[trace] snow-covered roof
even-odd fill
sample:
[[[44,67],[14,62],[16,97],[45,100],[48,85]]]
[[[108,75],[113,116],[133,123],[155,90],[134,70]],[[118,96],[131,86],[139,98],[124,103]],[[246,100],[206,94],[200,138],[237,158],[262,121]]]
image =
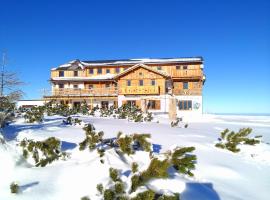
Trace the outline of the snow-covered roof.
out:
[[[114,78],[115,74],[111,74],[107,73],[109,74],[99,75],[88,77],[54,77],[50,80],[60,81],[62,80],[65,81],[88,81],[103,80],[110,80]]]
[[[52,70],[63,69],[72,69],[77,67],[78,68],[84,69],[84,67],[99,66],[106,66],[125,65],[132,65],[141,63],[148,64],[153,64],[172,63],[178,63],[197,62],[203,62],[203,58],[201,57],[187,57],[185,58],[145,58],[129,59],[109,60],[100,60],[86,61],[74,60],[62,65],[58,66],[57,68],[53,68]]]

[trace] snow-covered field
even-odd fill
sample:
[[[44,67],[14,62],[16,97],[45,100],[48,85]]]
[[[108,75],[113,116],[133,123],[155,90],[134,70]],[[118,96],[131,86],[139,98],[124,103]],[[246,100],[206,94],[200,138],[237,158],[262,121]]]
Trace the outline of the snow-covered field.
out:
[[[152,137],[152,142],[162,153],[176,146],[192,146],[196,147],[195,153],[198,159],[194,173],[194,178],[189,178],[176,175],[172,178],[150,182],[148,187],[158,191],[181,192],[181,200],[241,200],[268,200],[270,195],[270,116],[265,117],[255,116],[228,116],[206,115],[202,118],[184,119],[188,124],[188,128],[171,128],[168,119],[160,117],[156,118],[160,123],[153,122],[135,123],[117,119],[93,117],[81,117],[85,123],[93,123],[98,131],[105,131],[105,137],[115,137],[119,130],[126,134],[139,133],[150,133]],[[44,122],[40,124],[26,124],[23,119],[19,119],[6,128],[4,136],[8,142],[4,145],[0,145],[0,200],[19,199],[57,200],[64,199],[75,200],[87,195],[92,199],[98,199],[96,187],[98,183],[106,184],[109,176],[108,169],[111,167],[123,170],[123,176],[128,167],[112,150],[105,154],[105,164],[101,164],[98,155],[87,150],[83,151],[78,151],[78,144],[86,137],[81,126],[68,126],[62,124],[63,116],[46,117]],[[71,158],[66,161],[59,160],[45,167],[33,167],[22,160],[16,147],[16,143],[26,137],[38,140],[46,139],[52,135],[62,140],[62,149],[71,153]],[[252,135],[263,135],[262,143],[254,146],[243,146],[240,153],[232,153],[225,150],[219,149],[214,146],[220,132],[226,128],[237,131],[244,127],[249,127],[253,129]],[[138,161],[141,169],[147,166],[144,152],[138,152],[129,159]],[[11,194],[9,187],[12,181],[17,181],[20,186],[21,194]]]

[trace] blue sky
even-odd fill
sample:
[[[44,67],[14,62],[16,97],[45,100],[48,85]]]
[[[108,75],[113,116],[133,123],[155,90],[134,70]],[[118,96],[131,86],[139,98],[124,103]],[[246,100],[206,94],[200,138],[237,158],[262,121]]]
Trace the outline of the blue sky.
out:
[[[162,1],[154,0],[137,0],[131,1],[123,0],[105,1],[101,0],[85,1],[80,0],[72,1],[60,1],[0,0],[0,51],[8,52],[8,64],[7,69],[18,73],[20,78],[27,84],[22,88],[26,94],[25,99],[41,98],[41,89],[50,88],[48,80],[50,75],[50,68],[77,58],[83,60],[133,58],[142,58],[149,57],[154,58],[203,56],[205,63],[205,72],[207,79],[204,88],[204,111],[220,113],[270,113],[270,1],[257,0],[252,1],[232,0],[221,1],[199,0],[166,0]]]

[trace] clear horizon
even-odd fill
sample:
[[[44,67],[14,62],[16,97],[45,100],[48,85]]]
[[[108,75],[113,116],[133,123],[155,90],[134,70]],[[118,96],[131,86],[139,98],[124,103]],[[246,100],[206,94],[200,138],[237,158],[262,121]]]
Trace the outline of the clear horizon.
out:
[[[270,114],[270,108],[270,11],[270,2],[266,0],[252,1],[213,1],[209,0],[201,1],[192,0],[188,1],[125,1],[121,0],[115,1],[54,1],[50,0],[42,2],[33,0],[23,1],[14,0],[8,1],[0,1],[3,8],[0,14],[2,20],[0,30],[0,52],[6,51],[8,56],[8,63],[5,70],[17,72],[20,79],[27,84],[22,88],[26,94],[24,99],[34,99],[41,98],[43,89],[51,89],[48,81],[50,77],[50,69],[75,59],[86,60],[93,60],[135,58],[165,58],[202,56],[204,60],[206,79],[203,92],[203,102],[204,113],[237,113]]]

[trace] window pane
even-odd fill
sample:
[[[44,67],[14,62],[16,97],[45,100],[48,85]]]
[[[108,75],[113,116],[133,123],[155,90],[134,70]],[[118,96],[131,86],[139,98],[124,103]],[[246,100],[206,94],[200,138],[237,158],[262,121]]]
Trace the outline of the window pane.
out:
[[[155,86],[156,83],[155,80],[151,80],[151,85],[154,86]]]
[[[192,101],[188,101],[188,109],[191,110],[192,108]]]
[[[94,70],[93,69],[89,69],[89,74],[93,74]]]
[[[139,80],[139,85],[142,86],[143,86],[143,80]]]
[[[98,74],[102,74],[102,69],[100,67],[98,70]]]
[[[183,89],[188,89],[188,82],[183,82]]]
[[[181,100],[179,103],[179,109],[182,110],[183,110],[183,102]]]
[[[110,73],[110,69],[106,69],[106,73]]]

